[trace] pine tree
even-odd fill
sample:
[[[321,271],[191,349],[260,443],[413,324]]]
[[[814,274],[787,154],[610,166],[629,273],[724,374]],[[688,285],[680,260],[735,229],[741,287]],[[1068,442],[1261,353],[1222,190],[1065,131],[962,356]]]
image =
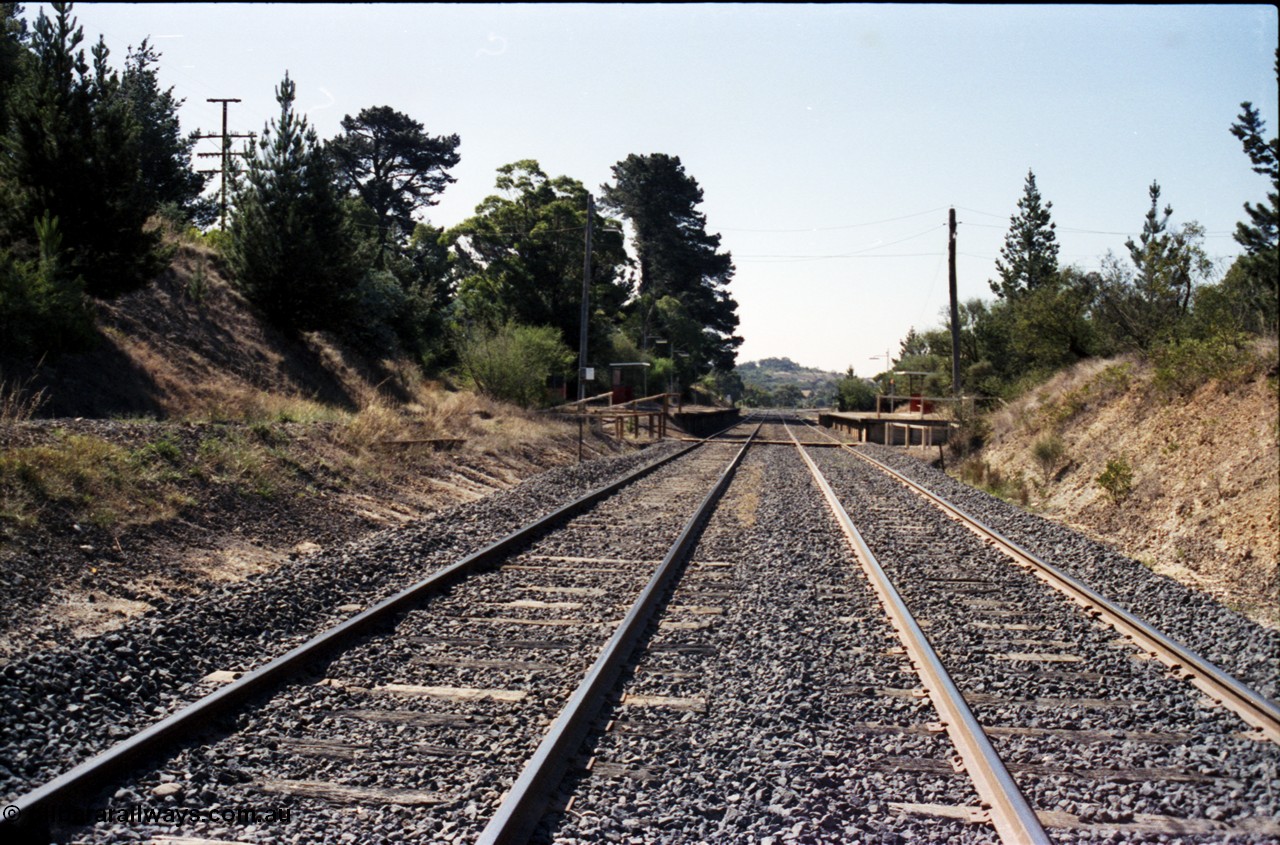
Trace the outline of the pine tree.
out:
[[[640,273],[637,306],[641,311],[642,334],[651,335],[658,305],[666,296],[679,300],[686,315],[704,328],[694,348],[679,350],[689,355],[690,370],[680,374],[686,384],[710,370],[732,370],[741,338],[733,335],[738,325],[737,304],[726,289],[735,272],[730,253],[718,251],[721,237],[706,232],[706,218],[697,208],[704,196],[696,180],[686,173],[678,157],[663,154],[630,155],[612,168],[616,184],[602,186],[603,206],[624,216],[632,223]]]
[[[212,221],[212,203],[199,201],[208,178],[191,169],[190,160],[195,137],[182,135],[177,112],[184,101],[175,97],[172,88],[161,90],[156,69],[160,56],[145,38],[137,49],[130,49],[121,78],[120,94],[128,104],[139,128],[140,180],[147,204],[156,209],[166,209],[167,213],[207,223]]]
[[[83,278],[87,292],[97,297],[112,297],[147,283],[159,267],[156,252],[160,235],[145,228],[153,209],[141,187],[139,126],[120,92],[120,77],[107,66],[108,51],[101,39],[92,49],[92,67],[80,48],[84,34],[70,14],[70,4],[53,3],[54,19],[39,14],[31,38],[31,60],[9,104],[9,125],[0,157],[0,178],[6,194],[0,222],[5,237],[23,258],[36,255],[35,223],[47,217],[58,220],[69,274]]]
[[[1059,248],[1056,242],[1055,224],[1051,223],[1050,212],[1053,202],[1043,202],[1036,185],[1034,173],[1028,170],[1023,196],[1018,203],[1018,214],[1011,217],[1011,224],[996,267],[1000,280],[990,282],[991,289],[1001,298],[1011,300],[1026,292],[1032,291],[1053,281],[1058,271],[1057,257]]]
[[[18,2],[0,2],[0,138],[7,132],[9,107],[12,91],[17,81],[26,68],[28,53],[25,44],[27,37],[26,21],[21,17],[22,7]]]
[[[1245,250],[1229,279],[1233,297],[1241,307],[1249,311],[1248,321],[1255,330],[1275,332],[1280,324],[1280,138],[1265,139],[1265,123],[1251,102],[1242,102],[1238,122],[1231,127],[1232,134],[1240,141],[1256,172],[1271,179],[1271,187],[1265,203],[1245,203],[1244,207],[1250,221],[1237,223],[1235,239]],[[1277,82],[1280,82],[1280,49],[1276,61]]]
[[[1160,186],[1154,182],[1149,188],[1150,205],[1138,240],[1128,239],[1126,245],[1132,267],[1127,267],[1110,255],[1105,259],[1100,277],[1097,316],[1104,335],[1117,347],[1144,350],[1176,338],[1182,331],[1196,285],[1212,273],[1212,263],[1202,248],[1204,229],[1192,220],[1173,230],[1168,224],[1174,209],[1167,205],[1160,210]]]
[[[1208,275],[1212,264],[1199,246],[1204,229],[1194,222],[1185,224],[1178,230],[1168,231],[1168,222],[1174,209],[1166,204],[1161,218],[1158,214],[1161,187],[1154,181],[1148,190],[1151,202],[1138,243],[1129,238],[1125,244],[1138,274],[1135,285],[1157,312],[1168,316],[1162,318],[1162,322],[1175,321],[1186,313],[1190,304],[1195,281]]]
[[[93,335],[93,315],[83,291],[83,281],[67,271],[57,220],[46,216],[35,224],[37,257],[28,262],[16,263],[6,249],[0,248],[0,354],[37,359],[47,354],[88,348]]]
[[[459,163],[457,135],[431,137],[424,132],[422,124],[387,106],[362,109],[356,117],[345,116],[342,122],[343,134],[329,142],[326,148],[347,188],[362,199],[376,215],[378,230],[378,263],[382,264],[389,241],[406,239],[414,230],[413,213],[437,203],[436,197],[455,180],[447,171]]]
[[[284,328],[305,331],[332,328],[340,324],[344,308],[351,303],[358,277],[353,254],[354,240],[349,230],[328,160],[313,129],[294,110],[296,86],[287,73],[275,93],[281,112],[264,130],[236,190],[235,213],[231,221],[229,258],[236,283],[272,322]]]

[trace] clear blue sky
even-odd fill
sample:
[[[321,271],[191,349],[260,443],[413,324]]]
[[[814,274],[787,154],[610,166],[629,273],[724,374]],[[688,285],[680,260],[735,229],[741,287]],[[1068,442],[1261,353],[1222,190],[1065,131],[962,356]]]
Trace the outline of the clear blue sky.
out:
[[[324,139],[337,134],[343,115],[386,104],[419,120],[431,134],[459,134],[462,162],[430,221],[447,226],[463,220],[492,189],[495,168],[518,159],[536,158],[548,173],[578,178],[594,191],[610,178],[610,166],[631,153],[676,154],[703,189],[709,231],[720,233],[738,268],[731,290],[739,305],[742,361],[782,355],[809,366],[874,375],[908,330],[937,327],[947,303],[946,208],[957,207],[960,297],[992,297],[987,283],[1030,168],[1057,222],[1062,261],[1090,269],[1142,227],[1151,180],[1159,180],[1176,224],[1195,219],[1208,229],[1207,251],[1227,262],[1238,253],[1231,233],[1246,201],[1262,201],[1267,188],[1229,132],[1243,100],[1260,107],[1271,138],[1277,131],[1277,10],[1272,6],[675,5],[83,4],[74,7],[89,42],[102,33],[117,62],[147,35],[163,54],[159,77],[184,99],[183,129],[217,130],[221,112],[205,98],[232,97],[231,128],[257,132],[277,112],[272,90],[287,70],[298,85],[298,103]]]

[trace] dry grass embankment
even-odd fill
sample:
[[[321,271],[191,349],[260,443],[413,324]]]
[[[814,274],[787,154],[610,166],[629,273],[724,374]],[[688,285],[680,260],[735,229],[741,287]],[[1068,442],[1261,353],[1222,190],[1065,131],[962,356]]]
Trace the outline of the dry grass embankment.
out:
[[[577,428],[562,422],[500,406],[474,394],[424,389],[408,407],[375,402],[353,413],[301,404],[274,418],[238,421],[38,420],[0,424],[0,580],[7,588],[0,600],[0,615],[8,621],[0,633],[0,655],[111,629],[160,600],[199,593],[216,584],[268,570],[287,559],[346,542],[370,531],[401,526],[439,509],[505,489],[540,471],[577,460]],[[626,447],[589,435],[587,459]],[[390,446],[387,441],[439,439],[458,442]]]
[[[979,454],[955,470],[960,477],[1111,544],[1158,571],[1213,594],[1251,618],[1274,627],[1280,624],[1280,431],[1275,341],[1259,343],[1221,367],[1219,378],[1192,379],[1179,361],[1146,362],[1135,358],[1082,362],[990,416],[988,442]]]
[[[178,237],[171,267],[149,287],[96,307],[99,337],[96,349],[33,367],[6,366],[0,381],[0,584],[7,588],[0,596],[0,656],[104,630],[166,598],[199,593],[214,584],[272,568],[291,555],[304,555],[513,485],[536,473],[577,459],[577,427],[425,380],[415,366],[403,360],[367,360],[324,334],[287,337],[266,324],[220,274],[216,255],[198,242]],[[588,458],[629,448],[592,435],[585,446]],[[450,441],[391,446],[388,441]]]

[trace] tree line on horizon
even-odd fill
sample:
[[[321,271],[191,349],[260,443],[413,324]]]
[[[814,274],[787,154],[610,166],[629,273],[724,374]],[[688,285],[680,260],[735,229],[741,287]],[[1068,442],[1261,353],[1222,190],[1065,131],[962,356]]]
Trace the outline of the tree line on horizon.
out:
[[[1265,138],[1266,126],[1253,104],[1245,101],[1230,132],[1240,143],[1254,171],[1269,178],[1271,187],[1262,203],[1244,203],[1245,219],[1237,223],[1234,238],[1243,250],[1220,278],[1204,247],[1205,228],[1193,220],[1174,226],[1172,205],[1162,202],[1162,187],[1153,180],[1140,235],[1125,242],[1125,255],[1105,254],[1098,272],[1060,265],[1051,202],[1042,197],[1033,172],[1029,170],[990,284],[995,300],[971,299],[959,304],[959,353],[962,390],[969,395],[1008,399],[1059,370],[1083,359],[1137,353],[1157,362],[1169,379],[1189,387],[1197,383],[1194,374],[1228,376],[1250,357],[1249,346],[1256,337],[1276,337],[1280,324],[1280,140]],[[922,332],[909,329],[890,368],[930,373],[923,384],[926,392],[938,396],[952,392],[952,339],[949,314],[943,313],[940,327]],[[842,391],[861,396],[863,382],[850,369],[841,383]],[[1280,82],[1280,54],[1277,50],[1276,71]]]
[[[464,222],[445,230],[420,219],[454,180],[461,142],[457,135],[428,135],[421,123],[387,105],[372,106],[343,118],[340,135],[323,141],[295,107],[296,85],[287,72],[275,91],[279,112],[235,160],[226,229],[213,228],[217,208],[205,195],[206,177],[190,169],[195,134],[182,134],[176,113],[183,102],[157,81],[160,56],[147,41],[129,50],[122,70],[113,69],[102,38],[87,52],[70,3],[56,2],[28,28],[17,2],[0,4],[0,335],[0,357],[26,359],[87,349],[95,342],[92,301],[109,300],[150,285],[175,248],[162,232],[194,233],[224,258],[230,280],[273,325],[292,333],[325,331],[373,358],[409,356],[429,372],[458,371],[484,391],[530,405],[543,401],[547,377],[576,377],[589,190],[576,178],[549,175],[532,159],[499,167],[493,193]],[[599,188],[600,210],[592,221],[588,365],[595,365],[601,390],[608,382],[607,361],[647,361],[653,384],[710,385],[732,371],[740,339],[736,303],[727,290],[735,271],[731,256],[706,228],[702,189],[675,155],[631,154],[612,167],[613,181]],[[632,256],[622,236],[624,222],[631,227]]]
[[[532,159],[499,167],[494,190],[466,221],[444,230],[421,219],[454,180],[461,142],[457,135],[429,135],[420,122],[384,104],[344,117],[339,135],[323,142],[294,105],[296,85],[287,72],[275,91],[280,114],[265,125],[234,172],[227,229],[211,229],[217,210],[190,164],[195,135],[183,134],[176,114],[182,102],[158,82],[159,53],[145,40],[115,69],[103,38],[87,50],[68,3],[57,2],[28,29],[18,2],[0,2],[0,358],[29,360],[89,348],[96,340],[92,305],[150,285],[173,252],[163,232],[194,232],[223,256],[232,283],[275,325],[292,333],[326,331],[372,357],[409,356],[429,372],[459,371],[483,390],[529,405],[544,399],[543,378],[576,374],[588,191],[576,178],[549,175]],[[1059,264],[1053,211],[1029,170],[990,286],[995,300],[972,299],[960,304],[961,385],[966,393],[1005,398],[1075,360],[1130,352],[1228,358],[1255,336],[1277,334],[1280,210],[1280,150],[1251,103],[1230,128],[1255,171],[1272,180],[1264,203],[1248,203],[1234,236],[1244,252],[1219,279],[1203,247],[1204,229],[1192,220],[1175,226],[1158,182],[1151,183],[1141,234],[1094,272]],[[613,182],[600,187],[591,256],[588,363],[597,364],[597,387],[607,387],[607,361],[649,362],[648,381],[655,386],[699,384],[710,392],[741,397],[746,390],[733,365],[739,344],[737,306],[728,289],[736,268],[701,212],[702,190],[675,155],[631,154],[612,167]],[[951,391],[951,334],[945,322],[941,328],[906,334],[892,368],[931,372],[927,392]],[[838,404],[853,410],[875,402],[868,383],[850,369],[838,385]],[[630,226],[630,254],[621,230]]]

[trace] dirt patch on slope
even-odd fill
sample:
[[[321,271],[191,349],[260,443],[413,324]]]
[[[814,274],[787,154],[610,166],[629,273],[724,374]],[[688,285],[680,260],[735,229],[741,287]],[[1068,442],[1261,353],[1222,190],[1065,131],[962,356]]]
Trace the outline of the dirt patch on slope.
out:
[[[1152,388],[1152,367],[1136,358],[1086,362],[1060,375],[992,416],[992,435],[979,458],[1007,479],[1020,477],[1031,509],[1109,543],[1160,572],[1208,592],[1262,624],[1280,626],[1280,428],[1273,343],[1261,351],[1272,363],[1269,371],[1240,384],[1207,383],[1188,396],[1163,397]],[[1098,481],[1111,460],[1121,460],[1133,470],[1131,492],[1121,501],[1113,501]],[[1036,443],[1055,434],[1066,449],[1047,479],[1033,452]]]

